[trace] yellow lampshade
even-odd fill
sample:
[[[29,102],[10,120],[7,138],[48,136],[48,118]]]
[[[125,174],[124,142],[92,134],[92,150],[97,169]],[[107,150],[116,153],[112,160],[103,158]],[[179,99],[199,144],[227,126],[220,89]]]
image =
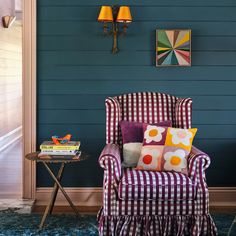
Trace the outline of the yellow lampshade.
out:
[[[113,20],[112,7],[110,6],[102,6],[98,17],[98,21],[107,22],[113,22]]]
[[[131,9],[127,6],[120,6],[117,18],[116,20],[117,22],[128,23],[132,22],[132,18],[130,10]]]

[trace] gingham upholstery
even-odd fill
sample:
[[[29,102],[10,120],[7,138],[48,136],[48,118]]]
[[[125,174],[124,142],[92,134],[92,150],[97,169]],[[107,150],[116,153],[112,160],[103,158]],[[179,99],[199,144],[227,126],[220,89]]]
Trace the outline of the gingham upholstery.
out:
[[[167,200],[168,201],[195,200],[197,187],[193,181],[187,176],[181,173],[169,172],[162,172],[146,171],[136,170],[132,168],[126,168],[123,175],[119,183],[118,190],[118,195],[119,199],[124,200],[142,200],[147,201],[152,200],[159,201],[157,200],[163,201]]]
[[[164,235],[216,235],[217,231],[213,221],[209,213],[209,195],[205,175],[205,170],[210,164],[210,160],[209,156],[193,146],[188,161],[189,176],[185,176],[177,173],[163,173],[143,171],[138,171],[130,169],[126,169],[122,171],[121,164],[122,159],[120,153],[122,141],[119,126],[119,121],[124,120],[151,123],[155,123],[171,119],[174,126],[184,128],[191,128],[191,117],[192,101],[190,98],[182,99],[166,94],[144,92],[146,93],[134,93],[106,99],[106,145],[99,158],[100,165],[104,170],[103,195],[103,207],[99,214],[99,229],[100,235]],[[154,188],[150,188],[151,184]]]

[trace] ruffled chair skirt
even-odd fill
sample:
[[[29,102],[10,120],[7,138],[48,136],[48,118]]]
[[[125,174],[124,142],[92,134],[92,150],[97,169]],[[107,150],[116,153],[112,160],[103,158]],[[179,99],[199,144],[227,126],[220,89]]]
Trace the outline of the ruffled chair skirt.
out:
[[[182,236],[186,235],[193,236],[203,235],[208,236],[213,236],[217,235],[217,230],[215,225],[210,215],[203,215],[199,216],[195,215],[179,216],[160,216],[156,215],[152,216],[104,216],[101,211],[98,217],[99,223],[99,235],[110,236],[129,236],[133,235],[138,236]]]

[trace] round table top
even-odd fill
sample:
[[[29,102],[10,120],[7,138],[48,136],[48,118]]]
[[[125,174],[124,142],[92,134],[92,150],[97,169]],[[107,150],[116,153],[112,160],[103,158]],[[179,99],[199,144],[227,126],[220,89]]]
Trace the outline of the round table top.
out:
[[[45,155],[39,156],[40,152],[34,152],[26,155],[25,158],[32,161],[40,162],[57,163],[62,163],[60,162],[66,163],[77,162],[82,161],[88,159],[88,154],[81,152],[82,153],[78,156],[60,155],[62,156],[56,155]]]

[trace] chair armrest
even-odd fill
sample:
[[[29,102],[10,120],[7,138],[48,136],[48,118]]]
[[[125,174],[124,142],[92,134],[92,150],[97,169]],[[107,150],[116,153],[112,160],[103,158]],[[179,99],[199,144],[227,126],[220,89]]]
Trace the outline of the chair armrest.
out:
[[[111,144],[109,143],[118,144],[119,142],[119,134],[118,136],[119,130],[119,123],[121,120],[121,114],[120,105],[118,101],[115,97],[111,97],[107,98],[105,103],[106,107],[106,144]]]
[[[205,153],[197,148],[193,146],[192,147],[188,161],[189,177],[196,182],[198,179],[204,182],[205,182],[205,170],[209,167],[210,163],[210,157]]]
[[[117,184],[119,181],[121,177],[121,159],[119,146],[116,144],[107,144],[104,148],[99,158],[99,163],[102,168],[106,171],[105,174],[107,175],[106,178],[106,179],[111,181],[113,184]]]

